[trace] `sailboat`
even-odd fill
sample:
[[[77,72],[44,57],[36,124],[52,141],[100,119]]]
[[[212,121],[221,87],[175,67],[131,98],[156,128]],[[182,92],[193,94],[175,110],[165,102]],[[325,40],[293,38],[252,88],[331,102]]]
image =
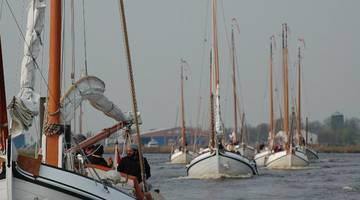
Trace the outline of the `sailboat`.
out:
[[[298,96],[297,105],[297,126],[296,124],[297,130],[296,128],[297,133],[296,137],[299,148],[304,151],[307,157],[310,161],[319,159],[317,152],[313,149],[307,144],[308,128],[308,121],[306,117],[306,130],[304,131],[302,130],[301,125],[301,48],[299,44],[298,51],[298,91],[297,98]],[[304,44],[305,44],[303,39],[297,39]],[[305,135],[305,140],[304,137],[304,133]]]
[[[274,36],[270,37],[270,54],[269,69],[270,73],[269,84],[269,88],[270,92],[269,93],[269,97],[270,101],[269,102],[270,106],[269,129],[268,145],[267,147],[263,146],[264,149],[262,149],[258,152],[257,153],[254,158],[256,163],[258,167],[262,167],[265,166],[266,161],[268,157],[271,153],[273,149],[274,145],[275,133],[274,112],[273,93],[273,48]]]
[[[44,135],[42,139],[42,154],[35,158],[18,155],[12,141],[12,135],[17,134],[23,134],[31,125],[32,119],[38,113],[29,109],[29,105],[36,105],[38,96],[34,90],[34,86],[36,58],[39,52],[40,34],[43,27],[46,6],[44,0],[35,0],[30,2],[26,37],[25,42],[25,56],[22,63],[21,93],[9,104],[10,115],[12,119],[9,138],[6,133],[7,127],[1,129],[2,147],[2,152],[6,153],[0,157],[0,162],[5,161],[5,178],[0,178],[0,199],[13,199],[17,200],[28,199],[56,199],[60,200],[81,199],[112,199],[117,200],[150,199],[152,195],[147,192],[146,188],[141,188],[136,178],[125,174],[121,174],[108,168],[92,165],[87,165],[86,158],[82,153],[81,149],[106,137],[120,129],[135,125],[139,137],[139,123],[136,106],[136,98],[133,104],[133,114],[125,114],[115,105],[103,95],[104,89],[104,82],[93,76],[87,76],[82,78],[73,85],[60,100],[60,78],[61,46],[61,26],[62,0],[51,0],[50,17],[50,54],[48,79],[49,93],[47,104],[47,120],[44,127]],[[87,99],[96,108],[118,121],[115,126],[105,129],[99,134],[84,141],[78,146],[66,151],[66,141],[71,135],[67,128],[71,117],[64,108],[72,107],[76,108],[83,99]],[[121,20],[123,26],[128,62],[130,57],[128,43],[123,1],[120,0]],[[0,119],[2,124],[6,124],[6,109],[4,110],[5,97],[3,87],[5,83],[1,83],[1,102]],[[79,93],[83,94],[72,99],[66,95]],[[141,147],[138,152],[141,159]],[[128,74],[132,76],[131,67]],[[7,141],[4,148],[4,140]],[[135,96],[133,92],[133,101]]]
[[[170,158],[170,163],[177,164],[187,164],[193,159],[194,155],[194,153],[188,150],[187,147],[186,135],[185,130],[186,132],[185,123],[185,119],[184,98],[184,65],[186,62],[185,60],[181,59],[181,64],[180,87],[181,93],[180,97],[181,111],[181,142],[180,146],[172,151]]]
[[[216,0],[212,0],[212,48],[210,56],[210,126],[211,134],[208,148],[200,152],[198,156],[193,159],[187,167],[187,176],[193,178],[217,178],[225,176],[236,177],[240,176],[243,177],[250,177],[257,174],[257,170],[255,162],[251,161],[237,153],[225,150],[223,142],[224,138],[224,129],[220,109],[220,84],[219,78],[220,76],[219,69],[218,42],[216,12],[217,2]],[[213,89],[216,91],[214,95]]]
[[[245,125],[245,113],[242,113],[241,118],[241,125],[240,138],[238,141],[237,133],[238,129],[237,120],[238,116],[237,118],[238,113],[240,114],[238,103],[238,98],[236,90],[236,72],[235,65],[236,67],[235,50],[235,44],[234,29],[234,25],[233,23],[231,31],[232,53],[232,69],[233,73],[232,77],[233,93],[234,125],[234,129],[232,133],[231,142],[228,146],[228,150],[231,150],[233,145],[233,147],[235,152],[238,152],[243,156],[251,160],[255,157],[254,156],[255,149],[247,144],[245,141],[245,134],[246,130]],[[236,22],[235,18],[232,22]]]
[[[281,146],[276,146],[280,148],[274,148],[274,151],[268,157],[265,164],[267,168],[286,169],[292,168],[303,167],[307,166],[309,163],[308,159],[304,153],[296,148],[293,147],[292,133],[289,127],[289,100],[288,65],[288,51],[287,40],[288,28],[286,23],[282,25],[282,61],[283,83],[283,94],[284,116],[283,120],[284,144],[276,144]]]

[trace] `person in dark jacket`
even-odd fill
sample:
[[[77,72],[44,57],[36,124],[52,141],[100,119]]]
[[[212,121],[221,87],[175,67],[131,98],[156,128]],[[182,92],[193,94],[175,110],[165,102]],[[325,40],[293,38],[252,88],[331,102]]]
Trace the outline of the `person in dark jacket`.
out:
[[[137,177],[138,182],[141,183],[142,181],[140,163],[138,153],[138,146],[135,144],[131,144],[127,149],[127,156],[123,158],[122,158],[121,162],[117,168],[118,171],[121,172]],[[148,179],[151,175],[150,171],[150,167],[146,158],[145,157],[143,158],[144,162],[144,167],[146,179]]]
[[[91,164],[100,165],[106,167],[110,167],[107,162],[103,157],[104,150],[103,145],[99,144],[97,145],[95,145],[86,150],[87,156],[87,158],[90,163]]]

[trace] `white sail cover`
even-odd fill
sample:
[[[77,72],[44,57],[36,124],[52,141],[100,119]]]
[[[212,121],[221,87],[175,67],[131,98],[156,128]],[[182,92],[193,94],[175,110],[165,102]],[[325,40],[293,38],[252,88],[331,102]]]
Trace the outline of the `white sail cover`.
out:
[[[221,118],[220,101],[219,89],[219,85],[216,86],[215,103],[215,126],[216,134],[217,138],[222,137],[222,136],[224,132],[224,128],[223,123]]]
[[[46,8],[45,0],[30,0],[27,21],[27,29],[25,38],[24,51],[24,56],[22,60],[21,66],[21,70],[20,91],[16,98],[15,96],[9,106],[12,119],[12,134],[20,132],[24,129],[28,129],[31,125],[34,117],[38,114],[39,101],[40,95],[34,91],[35,82],[36,60],[39,54],[41,46],[41,40],[40,36],[44,26],[45,6]]]
[[[72,120],[74,116],[74,112],[79,106],[83,100],[88,100],[92,106],[101,111],[108,116],[118,121],[131,121],[133,118],[132,113],[130,112],[124,114],[119,108],[104,95],[105,89],[105,83],[97,77],[91,76],[86,76],[78,80],[75,84],[71,86],[61,99],[61,103],[62,107],[61,111],[62,117],[62,122],[68,123]]]

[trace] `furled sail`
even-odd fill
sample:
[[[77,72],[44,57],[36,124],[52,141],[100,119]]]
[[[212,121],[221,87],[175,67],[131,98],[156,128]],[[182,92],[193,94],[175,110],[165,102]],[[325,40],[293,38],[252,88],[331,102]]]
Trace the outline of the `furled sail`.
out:
[[[106,115],[112,118],[117,121],[122,121],[131,123],[133,117],[131,112],[124,113],[112,102],[104,95],[105,89],[105,83],[101,80],[94,76],[87,76],[83,77],[70,87],[61,99],[61,103],[62,107],[61,112],[62,116],[61,120],[66,123],[70,123],[74,116],[74,111],[79,107],[80,103],[84,100],[88,100],[93,107],[101,111]]]
[[[24,56],[22,60],[21,66],[21,70],[20,91],[17,96],[13,98],[13,99],[8,107],[12,118],[11,128],[10,130],[12,134],[16,134],[28,129],[32,124],[33,119],[38,113],[39,101],[40,95],[34,91],[35,82],[36,60],[39,54],[41,46],[41,40],[40,36],[44,26],[45,6],[46,8],[45,0],[32,0],[30,2],[27,20],[27,29],[25,38],[24,51]]]
[[[220,101],[219,89],[219,85],[216,86],[215,101],[215,124],[216,136],[218,139],[222,137],[224,132],[224,128],[223,123],[221,118]]]

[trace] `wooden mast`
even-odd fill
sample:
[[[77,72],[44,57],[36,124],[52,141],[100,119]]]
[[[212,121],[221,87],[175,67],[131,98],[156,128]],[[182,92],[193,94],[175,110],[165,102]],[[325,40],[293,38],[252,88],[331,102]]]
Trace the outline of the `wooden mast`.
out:
[[[0,151],[2,151],[6,150],[6,143],[8,136],[8,121],[7,117],[6,100],[5,83],[4,70],[3,63],[2,54],[1,37],[0,39],[0,144],[1,146]]]
[[[61,53],[61,23],[62,19],[61,14],[61,0],[51,0],[50,21],[50,49],[48,84],[49,82],[48,101],[48,125],[59,125],[60,117],[59,105],[60,99],[60,75]],[[47,164],[54,166],[59,166],[61,162],[59,159],[59,135],[47,131],[46,144],[46,155],[45,160]]]
[[[232,142],[235,143],[237,142],[237,132],[238,128],[237,123],[237,113],[236,88],[236,81],[235,64],[235,43],[234,32],[234,28],[235,27],[231,26],[231,35],[232,53],[232,60],[233,80],[233,90],[234,108],[234,133],[236,133],[232,136],[234,137]]]
[[[232,43],[232,65],[233,75],[232,79],[233,85],[233,97],[234,115],[234,132],[232,140],[233,140],[232,143],[236,143],[237,141],[237,132],[238,128],[237,121],[237,102],[236,85],[236,81],[235,64],[235,41],[233,27],[232,25],[231,39]]]
[[[137,116],[138,111],[137,104],[135,87],[131,57],[129,43],[127,28],[125,13],[124,5],[124,1],[120,0],[119,8],[120,12],[120,18],[123,34],[123,38],[126,56],[128,67],[128,75],[130,84],[130,88],[132,103],[132,109],[134,116],[134,120],[138,145],[138,152],[140,164],[141,175],[143,183],[143,191],[147,192],[149,190],[146,186],[146,180],[144,166],[144,162],[142,150],[140,131],[138,115]]]
[[[212,3],[212,42],[213,55],[214,63],[213,61],[215,73],[215,87],[219,87],[219,65],[218,48],[218,44],[217,25],[217,20],[216,18],[217,12],[216,13],[217,8],[217,0],[213,0]]]
[[[210,51],[210,85],[209,90],[210,94],[210,139],[209,144],[211,148],[214,148],[215,146],[215,128],[214,111],[214,103],[213,86],[213,77],[212,56],[212,51]]]
[[[288,56],[287,37],[287,25],[285,22],[282,26],[282,54],[283,60],[282,58],[283,76],[283,98],[284,112],[284,116],[283,123],[284,131],[287,137],[287,142],[285,146],[286,151],[290,153],[290,140],[291,142],[289,131],[289,95],[288,76]]]
[[[274,145],[275,132],[274,119],[274,113],[273,94],[273,44],[273,40],[274,36],[273,35],[270,39],[270,59],[269,63],[270,67],[269,72],[270,70],[270,82],[269,87],[270,93],[269,91],[270,107],[270,131],[269,129],[270,135],[270,149],[273,149]]]
[[[297,141],[299,145],[301,144],[300,140],[301,136],[301,56],[300,47],[298,47],[298,96],[297,94],[298,98],[297,113],[297,126],[296,124],[297,130]]]
[[[181,60],[181,75],[180,79],[181,91],[181,95],[180,99],[181,105],[181,124],[182,142],[182,149],[185,153],[185,149],[187,145],[186,139],[185,126],[185,118],[184,101],[184,91],[183,86],[184,82],[183,77],[183,65],[186,61],[182,59]]]

